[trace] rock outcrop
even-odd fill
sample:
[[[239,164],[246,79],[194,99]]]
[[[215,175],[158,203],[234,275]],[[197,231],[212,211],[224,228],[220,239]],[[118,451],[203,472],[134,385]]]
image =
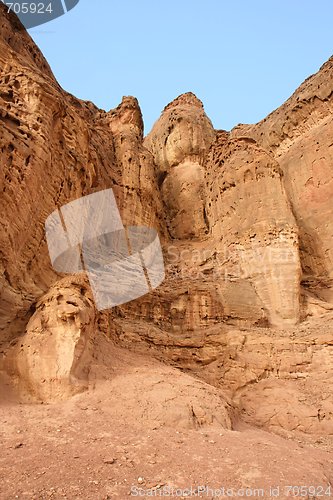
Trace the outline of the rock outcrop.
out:
[[[12,342],[4,360],[4,368],[14,379],[18,392],[28,394],[39,401],[50,402],[68,397],[87,388],[90,365],[94,355],[94,342],[98,328],[96,310],[84,276],[80,276],[75,280],[66,278],[56,283],[38,303],[35,311],[27,325],[26,332],[24,336]]]
[[[1,348],[0,375],[9,374],[17,388],[44,402],[72,395],[88,386],[98,339],[105,334],[114,344],[153,356],[193,374],[224,391],[241,418],[274,431],[332,434],[332,394],[333,346],[331,321],[333,306],[333,223],[332,114],[333,58],[315,75],[309,78],[284,105],[255,126],[240,125],[230,132],[214,130],[201,102],[191,93],[182,95],[167,106],[149,134],[144,138],[141,112],[136,98],[126,96],[116,109],[107,112],[67,94],[57,83],[46,61],[24,30],[16,30],[19,21],[0,4],[1,35],[0,40],[0,342]],[[45,238],[45,220],[54,210],[78,198],[112,187],[124,226],[142,225],[156,228],[162,241],[167,279],[158,289],[130,303],[102,312],[96,311],[85,276],[62,276],[52,268]],[[214,388],[214,404],[226,427],[231,425],[230,407],[219,402]],[[314,395],[325,380],[325,396]]]
[[[258,124],[249,126],[243,125],[236,127],[230,135],[235,138],[252,139],[278,162],[283,173],[285,189],[299,230],[299,245],[302,267],[302,288],[325,301],[332,302],[332,275],[333,271],[332,260],[332,245],[333,227],[331,223],[333,184],[332,153],[333,58],[330,58],[322,67],[318,73],[307,79],[286,103]]]
[[[159,185],[166,211],[166,218],[170,236],[175,239],[198,239],[208,233],[208,223],[206,215],[206,207],[207,199],[204,164],[210,147],[214,141],[216,134],[210,121],[204,111],[202,103],[192,93],[181,95],[166,107],[160,119],[156,123],[144,143],[146,148],[153,153]]]

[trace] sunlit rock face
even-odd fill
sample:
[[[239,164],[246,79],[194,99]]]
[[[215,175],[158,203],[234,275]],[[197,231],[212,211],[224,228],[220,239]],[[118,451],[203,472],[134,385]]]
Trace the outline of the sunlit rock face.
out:
[[[284,326],[296,324],[300,317],[300,291],[301,269],[299,254],[298,229],[284,186],[282,172],[277,161],[272,158],[252,141],[233,139],[227,141],[223,139],[215,143],[210,152],[207,173],[208,190],[210,199],[208,204],[207,215],[210,222],[211,232],[219,251],[227,252],[228,248],[233,248],[235,253],[234,260],[238,267],[238,277],[250,281],[266,312],[270,324],[276,326]]]
[[[299,241],[302,269],[302,285],[306,291],[324,300],[332,301],[333,293],[332,283],[333,263],[332,247],[333,227],[331,222],[333,185],[333,171],[332,167],[333,155],[332,147],[333,101],[333,58],[330,58],[321,68],[319,72],[308,78],[282,106],[256,125],[241,125],[232,131],[232,138],[241,137],[253,140],[277,161],[283,173],[284,186],[299,230]]]
[[[17,389],[20,394],[29,394],[38,401],[50,402],[67,398],[87,388],[89,368],[94,356],[93,345],[98,328],[96,310],[92,298],[91,292],[84,277],[80,276],[75,279],[66,278],[57,282],[39,301],[35,311],[27,325],[25,334],[18,341],[13,342],[4,360],[5,369],[12,375],[16,382]]]
[[[41,53],[24,30],[17,30],[15,15],[8,16],[0,2],[0,221],[0,341],[1,345],[0,378],[7,372],[20,389],[43,401],[70,396],[87,387],[95,352],[105,335],[121,347],[145,353],[190,372],[225,391],[246,420],[268,428],[331,433],[332,391],[333,232],[333,181],[332,112],[333,60],[329,60],[316,75],[309,78],[284,105],[256,125],[240,125],[230,132],[214,130],[200,100],[190,92],[180,96],[166,107],[150,133],[144,138],[142,115],[137,99],[125,96],[117,108],[106,112],[65,92],[57,83]],[[97,310],[86,276],[59,275],[51,265],[45,235],[45,221],[55,210],[76,199],[108,188],[113,191],[124,227],[141,226],[157,229],[162,244],[166,275],[163,284],[143,297],[102,313]],[[288,405],[288,416],[279,417],[287,396],[300,404]],[[326,398],[318,402],[315,394],[325,381]]]
[[[216,134],[210,121],[204,111],[202,103],[193,94],[189,93],[180,96],[167,106],[144,142],[145,147],[151,151],[155,160],[162,197],[166,210],[167,224],[171,238],[181,239],[198,238],[208,233],[208,222],[206,218],[206,206],[207,196],[205,182],[205,166],[207,154],[211,145],[215,139]]]
[[[215,271],[220,268],[220,278],[216,279],[216,293],[230,306],[225,280],[224,276],[232,275],[240,296],[248,302],[250,313],[248,320],[258,321],[257,305],[259,299],[267,321],[273,326],[286,326],[296,324],[300,317],[300,292],[301,270],[299,251],[298,229],[283,182],[283,174],[278,162],[252,140],[239,138],[232,139],[228,134],[216,133],[204,112],[201,102],[192,94],[184,94],[168,105],[143,143],[152,152],[160,179],[160,190],[164,204],[169,234],[173,240],[195,240],[202,243],[201,249],[213,247],[217,257],[214,267]],[[229,260],[225,258],[232,247],[233,253]]]

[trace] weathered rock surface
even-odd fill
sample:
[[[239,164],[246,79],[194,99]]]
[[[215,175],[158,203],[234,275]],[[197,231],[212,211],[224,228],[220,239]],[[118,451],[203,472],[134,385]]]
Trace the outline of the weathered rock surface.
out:
[[[332,245],[333,227],[331,223],[333,184],[332,153],[333,59],[331,58],[322,67],[318,73],[307,79],[286,103],[257,125],[248,126],[244,125],[237,127],[232,131],[231,136],[254,140],[270,154],[279,164],[284,176],[284,185],[299,229],[300,251],[303,274],[302,279],[302,286],[324,300],[332,302],[332,275],[333,271],[332,260]]]
[[[180,374],[177,390],[161,383],[161,394],[137,377],[142,391],[148,391],[145,410],[152,404],[167,411],[162,425],[175,425],[175,408],[179,407],[181,426],[189,426],[187,408],[196,400],[195,416],[211,422],[219,413],[222,427],[232,426],[232,407],[241,420],[276,432],[332,435],[333,307],[333,227],[332,110],[333,58],[315,75],[309,78],[283,106],[257,125],[240,125],[230,132],[214,130],[199,100],[189,92],[170,103],[145,139],[140,106],[134,97],[125,97],[117,108],[105,113],[91,103],[80,101],[60,88],[45,60],[24,30],[15,30],[17,19],[0,5],[1,25],[0,48],[0,340],[1,351],[0,378],[11,377],[17,390],[36,399],[48,402],[75,394],[97,380],[95,354],[104,335],[123,348],[146,353],[204,380],[204,397],[187,389],[191,377]],[[58,275],[52,268],[46,245],[44,225],[49,214],[70,201],[107,188],[114,191],[124,225],[155,226],[162,240],[167,278],[159,289],[133,302],[103,313],[96,311],[85,277]],[[124,373],[121,384],[128,386],[128,398],[135,398],[134,384]],[[177,402],[171,410],[164,406],[162,394]],[[109,357],[105,353],[103,377],[108,377]],[[222,388],[225,399],[219,400]]]
[[[178,239],[198,238],[208,233],[208,222],[206,216],[206,197],[205,172],[204,165],[207,154],[216,134],[211,123],[205,113],[201,102],[193,94],[189,93],[181,96],[168,105],[144,142],[146,148],[153,153],[156,165],[159,184],[166,211],[167,226],[171,237]]]
[[[300,289],[301,267],[298,249],[298,229],[284,188],[281,170],[278,163],[252,141],[230,140],[226,143],[224,139],[213,146],[208,163],[207,178],[210,194],[207,212],[207,216],[210,223],[212,236],[216,242],[217,249],[225,255],[233,248],[234,254],[233,259],[240,272],[234,271],[235,277],[239,274],[251,283],[265,310],[271,325],[280,326],[298,323],[300,316]]]
[[[68,397],[87,388],[90,365],[94,355],[94,348],[93,344],[98,328],[96,311],[90,289],[87,285],[85,277],[76,280],[65,278],[51,287],[48,293],[39,300],[35,311],[27,325],[26,332],[24,336],[12,342],[3,362],[4,368],[14,378],[19,393],[27,393],[38,400],[47,402]]]
[[[0,138],[1,164],[0,181],[1,199],[0,267],[1,279],[0,321],[1,340],[11,339],[24,330],[32,312],[30,308],[49,288],[58,279],[50,263],[46,244],[44,223],[47,217],[55,208],[80,197],[105,188],[113,188],[124,224],[155,226],[164,235],[156,215],[162,212],[152,156],[142,145],[143,130],[141,114],[136,98],[124,98],[123,102],[117,109],[107,113],[98,110],[93,104],[79,101],[62,90],[57,83],[42,56],[25,31],[15,31],[16,16],[4,14],[4,6],[0,4],[1,12],[0,63],[0,119],[1,127]]]

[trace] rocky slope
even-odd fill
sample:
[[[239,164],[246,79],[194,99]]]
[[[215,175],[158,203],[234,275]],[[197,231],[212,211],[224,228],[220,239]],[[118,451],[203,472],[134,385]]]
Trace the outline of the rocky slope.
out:
[[[182,95],[167,106],[149,134],[144,138],[141,112],[136,98],[126,96],[116,109],[105,112],[66,93],[56,81],[46,61],[25,31],[17,29],[19,21],[0,4],[0,279],[0,383],[4,401],[12,393],[11,400],[52,402],[92,388],[101,379],[111,379],[109,389],[120,404],[112,418],[119,419],[122,411],[134,412],[139,392],[148,394],[143,415],[155,405],[153,420],[160,426],[195,428],[219,426],[231,433],[239,421],[306,442],[305,434],[326,439],[333,435],[333,328],[333,223],[332,112],[333,58],[303,84],[287,102],[257,125],[240,125],[230,132],[214,130],[200,100],[190,93]],[[52,269],[45,237],[45,221],[52,212],[72,200],[112,187],[125,226],[153,226],[161,236],[166,272],[165,282],[156,290],[125,305],[101,312],[97,311],[85,273],[63,276]],[[145,388],[145,374],[130,370],[119,383],[127,389],[124,393],[112,387],[112,378],[125,370],[113,372],[115,345],[121,354],[128,350],[173,365],[171,369],[152,361],[162,391],[152,392]],[[162,386],[170,376],[172,388]],[[162,406],[169,400],[174,402],[175,407]],[[143,425],[142,413],[134,418]],[[322,469],[320,479],[329,479]]]

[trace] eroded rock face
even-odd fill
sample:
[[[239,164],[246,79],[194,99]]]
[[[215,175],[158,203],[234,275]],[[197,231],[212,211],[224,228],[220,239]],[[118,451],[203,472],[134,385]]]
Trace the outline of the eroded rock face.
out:
[[[0,152],[0,189],[1,193],[0,204],[0,268],[1,280],[0,325],[2,341],[14,338],[24,330],[32,312],[31,307],[49,288],[58,278],[51,265],[46,244],[44,225],[47,217],[58,207],[78,198],[106,188],[113,188],[124,224],[155,226],[163,236],[163,231],[157,215],[162,212],[152,156],[142,145],[143,126],[141,112],[135,98],[125,98],[119,107],[109,113],[100,111],[91,103],[83,102],[69,95],[60,88],[39,51],[25,31],[15,31],[16,17],[4,12],[5,6],[0,5],[1,20],[4,36],[0,36]]]
[[[207,211],[208,218],[217,250],[226,254],[230,248],[234,248],[233,263],[235,279],[240,278],[250,281],[266,312],[270,324],[277,327],[296,324],[300,317],[300,291],[301,269],[298,240],[298,228],[283,183],[282,172],[277,162],[252,141],[240,140],[223,140],[215,143],[210,153],[208,164],[207,179],[210,195]]]
[[[163,199],[166,209],[168,229],[171,237],[178,239],[199,238],[208,233],[208,222],[206,216],[206,186],[204,180],[205,171],[204,167],[207,154],[216,134],[210,121],[204,111],[202,103],[193,94],[189,93],[177,98],[165,108],[160,119],[156,123],[144,142],[145,147],[152,152],[157,168],[157,174]]]
[[[100,331],[124,348],[151,354],[179,368],[186,369],[227,392],[243,419],[271,429],[331,434],[332,402],[332,251],[332,103],[333,59],[329,60],[318,73],[306,81],[284,105],[257,125],[240,126],[229,132],[215,131],[199,100],[191,93],[182,95],[167,106],[147,137],[143,138],[143,122],[137,99],[126,96],[116,109],[105,112],[64,92],[55,80],[45,60],[24,30],[15,31],[16,16],[9,16],[0,3],[2,32],[0,39],[0,284],[0,341],[5,361],[0,363],[0,375],[5,369],[36,398],[48,401],[73,394],[89,384],[89,372]],[[52,269],[45,239],[44,221],[57,208],[77,198],[112,187],[124,225],[143,225],[157,228],[162,242],[166,271],[165,283],[152,293],[102,314],[96,310],[86,284],[79,286],[76,277],[59,275]],[[321,401],[314,397],[315,389],[326,380],[327,397]],[[229,426],[228,409],[216,401],[216,411],[223,414],[223,426]],[[285,408],[287,395],[294,403]]]
[[[285,188],[299,229],[300,250],[303,274],[302,283],[304,288],[324,300],[332,301],[332,245],[333,227],[330,221],[332,210],[333,178],[332,161],[332,147],[333,59],[331,58],[322,67],[319,72],[306,80],[285,104],[256,125],[243,125],[235,128],[232,132],[232,137],[250,138],[256,142],[275,158],[283,172]]]
[[[301,327],[285,330],[279,330],[263,328],[238,328],[225,325],[199,329],[186,335],[167,333],[157,326],[151,326],[140,321],[123,320],[118,331],[118,343],[124,347],[132,346],[137,352],[146,353],[148,345],[150,354],[198,376],[207,382],[224,390],[240,413],[243,420],[277,432],[297,431],[321,435],[332,434],[333,409],[332,390],[333,359],[332,320],[332,312],[319,318],[305,321]]]
[[[56,283],[39,301],[35,311],[27,325],[25,334],[16,341],[12,343],[3,362],[5,370],[15,378],[19,394],[29,394],[38,400],[49,402],[59,399],[64,399],[87,388],[89,369],[94,355],[93,350],[93,343],[98,333],[97,312],[86,280],[83,276],[76,279],[66,278]]]

